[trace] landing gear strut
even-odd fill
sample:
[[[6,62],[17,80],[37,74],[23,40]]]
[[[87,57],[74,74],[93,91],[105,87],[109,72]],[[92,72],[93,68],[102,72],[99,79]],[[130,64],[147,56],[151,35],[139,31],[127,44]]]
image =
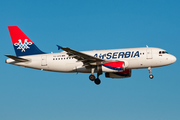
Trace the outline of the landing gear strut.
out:
[[[97,77],[94,82],[95,82],[96,85],[99,85],[101,82],[99,78],[99,75],[103,74],[99,72],[98,74],[97,72]]]
[[[154,77],[151,73],[152,72],[151,67],[148,67],[149,73],[150,74],[149,77],[151,79],[155,78]]]
[[[93,81],[96,79],[94,73],[95,68],[92,68],[91,70],[91,74],[92,73],[89,77],[90,80]]]

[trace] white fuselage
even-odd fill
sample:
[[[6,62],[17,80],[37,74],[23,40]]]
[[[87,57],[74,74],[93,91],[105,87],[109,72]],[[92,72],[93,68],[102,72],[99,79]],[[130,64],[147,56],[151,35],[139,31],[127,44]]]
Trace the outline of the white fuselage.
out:
[[[120,49],[104,50],[84,51],[80,51],[83,53],[100,58],[110,62],[113,61],[124,61],[125,63],[125,69],[135,69],[153,67],[158,67],[168,65],[173,63],[176,61],[176,57],[170,54],[165,53],[161,54],[159,52],[164,50],[159,48],[145,47],[143,48],[138,48]],[[23,56],[20,58],[24,58],[30,60],[27,62],[16,62],[12,59],[10,58],[6,60],[6,62],[11,64],[37,69],[50,71],[59,72],[78,72],[91,73],[91,69],[86,68],[81,61],[76,61],[78,60],[67,55],[65,51],[58,53],[43,54],[35,55]],[[112,72],[117,72],[115,71],[109,71]]]

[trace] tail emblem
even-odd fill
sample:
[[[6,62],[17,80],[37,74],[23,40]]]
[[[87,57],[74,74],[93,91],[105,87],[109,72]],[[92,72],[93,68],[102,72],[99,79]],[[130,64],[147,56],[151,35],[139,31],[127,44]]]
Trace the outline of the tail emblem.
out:
[[[13,44],[16,46],[20,46],[16,49],[22,49],[21,53],[22,52],[25,52],[25,49],[31,48],[27,45],[32,45],[32,42],[27,42],[28,39],[26,39],[25,38],[24,43],[23,45],[21,39],[17,40],[20,42],[18,43]]]

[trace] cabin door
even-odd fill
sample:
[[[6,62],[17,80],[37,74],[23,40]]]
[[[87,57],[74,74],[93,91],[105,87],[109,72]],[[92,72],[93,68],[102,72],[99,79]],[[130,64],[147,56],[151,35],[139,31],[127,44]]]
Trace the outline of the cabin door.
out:
[[[43,56],[41,56],[41,66],[47,66],[47,56],[45,55]]]

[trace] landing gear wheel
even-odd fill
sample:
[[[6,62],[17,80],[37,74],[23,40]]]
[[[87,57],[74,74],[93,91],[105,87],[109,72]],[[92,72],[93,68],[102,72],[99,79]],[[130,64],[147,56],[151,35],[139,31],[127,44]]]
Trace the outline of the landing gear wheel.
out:
[[[152,79],[155,77],[151,74],[150,76],[149,74],[149,78]]]
[[[98,79],[94,79],[96,80],[94,81],[96,85],[99,85],[101,82],[99,78],[96,78]]]
[[[94,75],[90,75],[89,78],[92,82],[93,81],[95,80],[95,76]]]

